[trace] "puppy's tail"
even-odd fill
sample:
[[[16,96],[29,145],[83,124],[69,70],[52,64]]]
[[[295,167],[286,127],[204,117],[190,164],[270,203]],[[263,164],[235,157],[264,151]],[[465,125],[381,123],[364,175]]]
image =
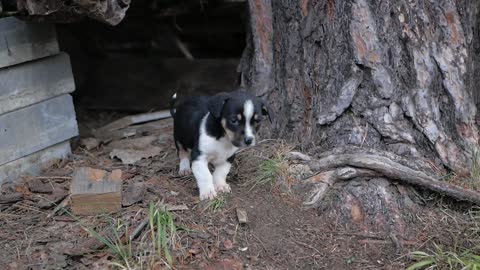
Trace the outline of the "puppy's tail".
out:
[[[174,93],[171,98],[170,101],[170,113],[173,118],[175,116],[176,110],[175,106],[177,101],[177,93]]]

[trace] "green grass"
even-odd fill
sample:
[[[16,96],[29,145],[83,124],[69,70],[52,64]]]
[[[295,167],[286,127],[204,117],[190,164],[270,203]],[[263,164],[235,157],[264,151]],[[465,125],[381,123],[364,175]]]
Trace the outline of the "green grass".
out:
[[[461,234],[462,240],[467,240],[469,248],[459,246],[456,244],[447,248],[434,243],[433,248],[427,251],[414,251],[409,254],[411,258],[414,262],[406,270],[433,269],[445,269],[480,270],[480,257],[479,253],[480,249],[480,207],[474,207],[467,213],[465,223],[468,224],[469,228],[466,232]]]
[[[179,242],[178,231],[182,228],[175,223],[175,219],[172,213],[158,207],[151,202],[148,211],[148,230],[139,242],[132,242],[129,232],[130,229],[128,224],[119,219],[110,218],[108,231],[103,230],[105,235],[101,234],[85,225],[81,224],[82,228],[95,238],[107,246],[116,259],[110,263],[118,269],[151,269],[155,264],[160,263],[169,268],[174,264],[174,260],[171,251]]]
[[[216,197],[208,202],[205,208],[205,210],[216,211],[225,207],[227,200],[227,194],[223,193],[224,194],[220,194]]]
[[[468,184],[471,189],[476,190],[480,190],[480,150],[476,149],[473,153],[472,158],[472,166],[470,172],[470,176],[468,180],[469,182]]]
[[[174,216],[170,212],[157,209],[152,202],[150,203],[149,212],[149,222],[151,237],[153,243],[153,247],[160,258],[164,257],[169,265],[173,265],[173,260],[170,251],[170,246],[174,246],[177,236],[177,226],[175,225]],[[154,233],[156,228],[156,234]]]
[[[480,270],[480,256],[475,254],[471,249],[464,249],[462,250],[455,248],[451,251],[444,250],[441,246],[434,244],[434,250],[428,253],[421,251],[415,251],[410,253],[410,255],[415,262],[406,269],[409,270],[432,269],[449,269],[453,270],[457,269],[472,270]]]
[[[278,157],[271,159],[267,159],[261,162],[258,169],[256,178],[254,179],[253,184],[251,190],[255,188],[256,186],[261,185],[274,185],[277,181],[282,175],[285,171],[285,162],[282,158]]]

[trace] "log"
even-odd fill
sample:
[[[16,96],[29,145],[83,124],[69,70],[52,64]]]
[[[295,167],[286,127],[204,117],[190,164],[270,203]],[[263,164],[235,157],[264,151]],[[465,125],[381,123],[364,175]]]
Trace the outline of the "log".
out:
[[[78,131],[72,99],[70,95],[64,95],[43,102],[5,114],[0,115],[0,150],[0,165],[13,161],[53,145],[67,140],[78,135]]]
[[[10,17],[0,19],[0,31],[2,34],[2,42],[0,42],[0,68],[9,66],[37,59],[59,53],[59,47],[56,38],[56,34],[54,25],[50,23],[31,23],[20,20],[14,17]]]
[[[115,170],[110,173],[106,171],[102,170],[85,167],[82,167],[75,170],[71,186],[71,207],[74,215],[91,215],[111,213],[119,211],[122,205],[122,170]]]

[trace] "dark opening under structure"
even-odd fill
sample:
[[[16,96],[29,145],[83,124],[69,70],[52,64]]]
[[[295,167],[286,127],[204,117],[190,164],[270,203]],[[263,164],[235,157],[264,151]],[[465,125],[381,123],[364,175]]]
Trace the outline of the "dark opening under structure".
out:
[[[78,108],[126,111],[149,111],[167,108],[170,96],[175,92],[182,94],[211,94],[232,89],[238,82],[237,67],[245,46],[247,4],[243,1],[209,1],[205,3],[201,1],[133,1],[124,20],[116,26],[111,26],[91,20],[83,20],[79,22],[56,25],[61,50],[67,52],[70,56],[76,84],[74,99]]]

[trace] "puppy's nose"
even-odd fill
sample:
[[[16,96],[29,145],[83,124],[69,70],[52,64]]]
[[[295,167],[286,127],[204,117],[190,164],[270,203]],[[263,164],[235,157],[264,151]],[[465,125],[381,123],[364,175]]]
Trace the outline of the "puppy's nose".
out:
[[[252,144],[253,141],[253,137],[245,137],[244,141],[246,145],[248,145]]]

